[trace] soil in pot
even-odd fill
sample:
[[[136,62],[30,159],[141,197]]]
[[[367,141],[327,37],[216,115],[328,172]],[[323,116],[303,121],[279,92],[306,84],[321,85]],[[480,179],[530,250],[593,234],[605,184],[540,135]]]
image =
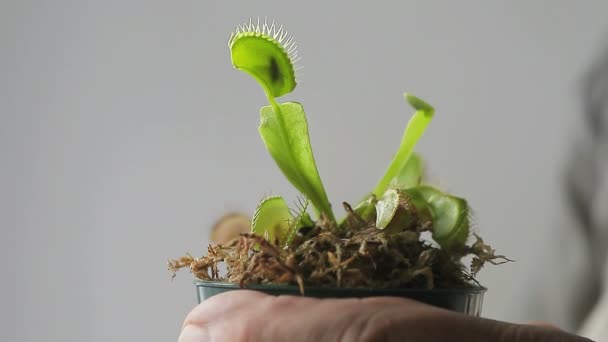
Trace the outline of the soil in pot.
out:
[[[289,245],[283,246],[253,234],[243,234],[227,243],[210,245],[205,256],[198,258],[188,255],[178,259],[169,261],[169,269],[174,272],[181,268],[188,267],[195,277],[203,281],[197,283],[200,299],[228,290],[247,287],[273,294],[299,294],[317,297],[354,297],[384,295],[394,295],[407,297],[450,309],[478,315],[485,289],[478,284],[473,275],[487,262],[498,264],[508,260],[504,256],[496,255],[491,247],[485,244],[481,238],[474,236],[471,244],[448,250],[440,248],[425,236],[431,227],[421,220],[402,226],[398,229],[378,229],[371,220],[365,221],[345,203],[347,218],[343,226],[338,227],[330,221],[321,219],[312,226],[300,228]],[[472,255],[471,266],[467,267],[461,262],[466,255]],[[226,272],[220,272],[223,263]]]

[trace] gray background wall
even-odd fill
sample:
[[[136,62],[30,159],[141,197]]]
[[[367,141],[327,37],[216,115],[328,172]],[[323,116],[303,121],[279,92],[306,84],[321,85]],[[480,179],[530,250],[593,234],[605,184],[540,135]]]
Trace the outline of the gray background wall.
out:
[[[517,321],[551,318],[549,312],[517,298],[537,284],[551,283],[543,275],[559,274],[573,262],[553,259],[566,213],[560,201],[559,177],[579,116],[578,89],[580,77],[599,49],[607,28],[608,3],[599,1],[334,1],[41,1],[0,1],[0,255],[2,262],[0,289],[0,341],[175,341],[183,316],[194,306],[195,296],[189,275],[182,274],[172,283],[164,266],[167,259],[189,251],[200,254],[207,242],[209,226],[225,210],[252,211],[261,195],[270,191],[293,198],[296,194],[277,171],[257,135],[258,108],[265,103],[261,90],[246,76],[231,69],[225,42],[234,26],[252,16],[268,16],[285,24],[300,43],[304,77],[296,92],[288,98],[303,101],[309,117],[311,137],[322,177],[333,202],[357,199],[372,187],[393,154],[410,113],[400,94],[407,89],[437,106],[437,116],[418,148],[429,160],[433,175],[443,186],[469,199],[475,209],[479,230],[497,249],[519,261],[505,266],[488,268],[479,279],[490,288],[485,309],[486,316]]]

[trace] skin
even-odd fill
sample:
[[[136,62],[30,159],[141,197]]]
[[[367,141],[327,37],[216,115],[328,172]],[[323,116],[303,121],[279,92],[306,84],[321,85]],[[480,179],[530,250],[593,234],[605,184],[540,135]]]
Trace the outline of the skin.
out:
[[[502,342],[581,342],[590,340],[569,334],[547,326],[513,324],[486,319],[469,317],[402,298],[383,297],[359,299],[320,299],[290,296],[270,296],[254,291],[240,290],[225,293],[212,297],[196,307],[186,318],[178,342],[229,341],[313,341],[317,342],[332,341],[411,341],[424,342],[447,341],[485,342],[489,341]]]

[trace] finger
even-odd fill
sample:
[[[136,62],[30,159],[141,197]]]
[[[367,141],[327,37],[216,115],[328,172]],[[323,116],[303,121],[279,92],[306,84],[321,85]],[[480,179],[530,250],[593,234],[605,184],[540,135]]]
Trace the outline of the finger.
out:
[[[280,341],[287,340],[291,342],[306,341],[327,341],[386,340],[390,337],[400,340],[400,336],[389,336],[393,326],[403,325],[401,319],[406,313],[412,322],[426,315],[435,318],[439,313],[443,314],[444,310],[437,309],[410,300],[399,298],[337,299],[318,299],[289,296],[262,296],[255,298],[244,298],[250,302],[245,305],[232,307],[231,312],[224,310],[221,315],[210,315],[209,319],[203,322],[207,325],[201,326],[205,331],[196,333],[207,336],[212,340],[229,341],[253,340],[258,341]],[[219,298],[225,300],[233,295],[227,295]]]
[[[558,329],[552,326],[548,328],[543,326],[523,324],[522,325],[505,323],[498,323],[502,326],[501,333],[502,339],[499,341],[524,341],[547,342],[591,342],[589,339],[571,334]]]
[[[559,330],[561,330],[560,328],[550,323],[543,321],[531,321],[527,323],[529,325],[536,326],[544,328]]]
[[[215,341],[238,341],[251,340],[255,341],[276,340],[262,337],[271,335],[267,327],[269,323],[277,319],[283,322],[284,318],[279,317],[286,311],[286,307],[297,310],[311,306],[320,300],[316,299],[287,296],[275,297],[252,291],[241,290],[227,292],[210,298],[197,306],[187,317],[179,338],[179,342],[198,342],[210,340]],[[290,317],[295,317],[292,313]]]
[[[425,305],[409,300],[400,298],[377,297],[379,298],[319,300],[315,303],[308,303],[304,306],[298,305],[304,302],[296,301],[290,305],[282,306],[282,317],[294,317],[294,319],[289,319],[273,322],[268,331],[267,339],[260,340],[286,340],[293,336],[298,337],[291,342],[311,341],[389,341],[387,332],[391,330],[391,327],[399,324],[400,317],[398,313],[407,312],[414,314],[421,312],[420,307]]]
[[[182,326],[182,330],[188,325],[205,325],[217,318],[240,309],[268,295],[262,293],[257,291],[245,290],[239,290],[235,291],[230,291],[219,294],[205,300],[193,309],[187,316]]]
[[[180,334],[179,339],[178,337],[178,342],[201,342],[212,341],[207,329],[203,327],[194,324],[190,324],[185,326]]]

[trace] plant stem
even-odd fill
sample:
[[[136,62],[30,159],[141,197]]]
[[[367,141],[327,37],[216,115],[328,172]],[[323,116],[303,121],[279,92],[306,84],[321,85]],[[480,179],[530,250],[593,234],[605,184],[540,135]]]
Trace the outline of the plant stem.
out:
[[[374,189],[373,193],[377,198],[381,198],[384,193],[387,189],[391,181],[396,177],[406,164],[411,155],[416,144],[422,135],[434,115],[434,108],[423,101],[412,95],[406,93],[405,98],[416,111],[408,123],[403,135],[401,144],[397,152],[384,175]]]

